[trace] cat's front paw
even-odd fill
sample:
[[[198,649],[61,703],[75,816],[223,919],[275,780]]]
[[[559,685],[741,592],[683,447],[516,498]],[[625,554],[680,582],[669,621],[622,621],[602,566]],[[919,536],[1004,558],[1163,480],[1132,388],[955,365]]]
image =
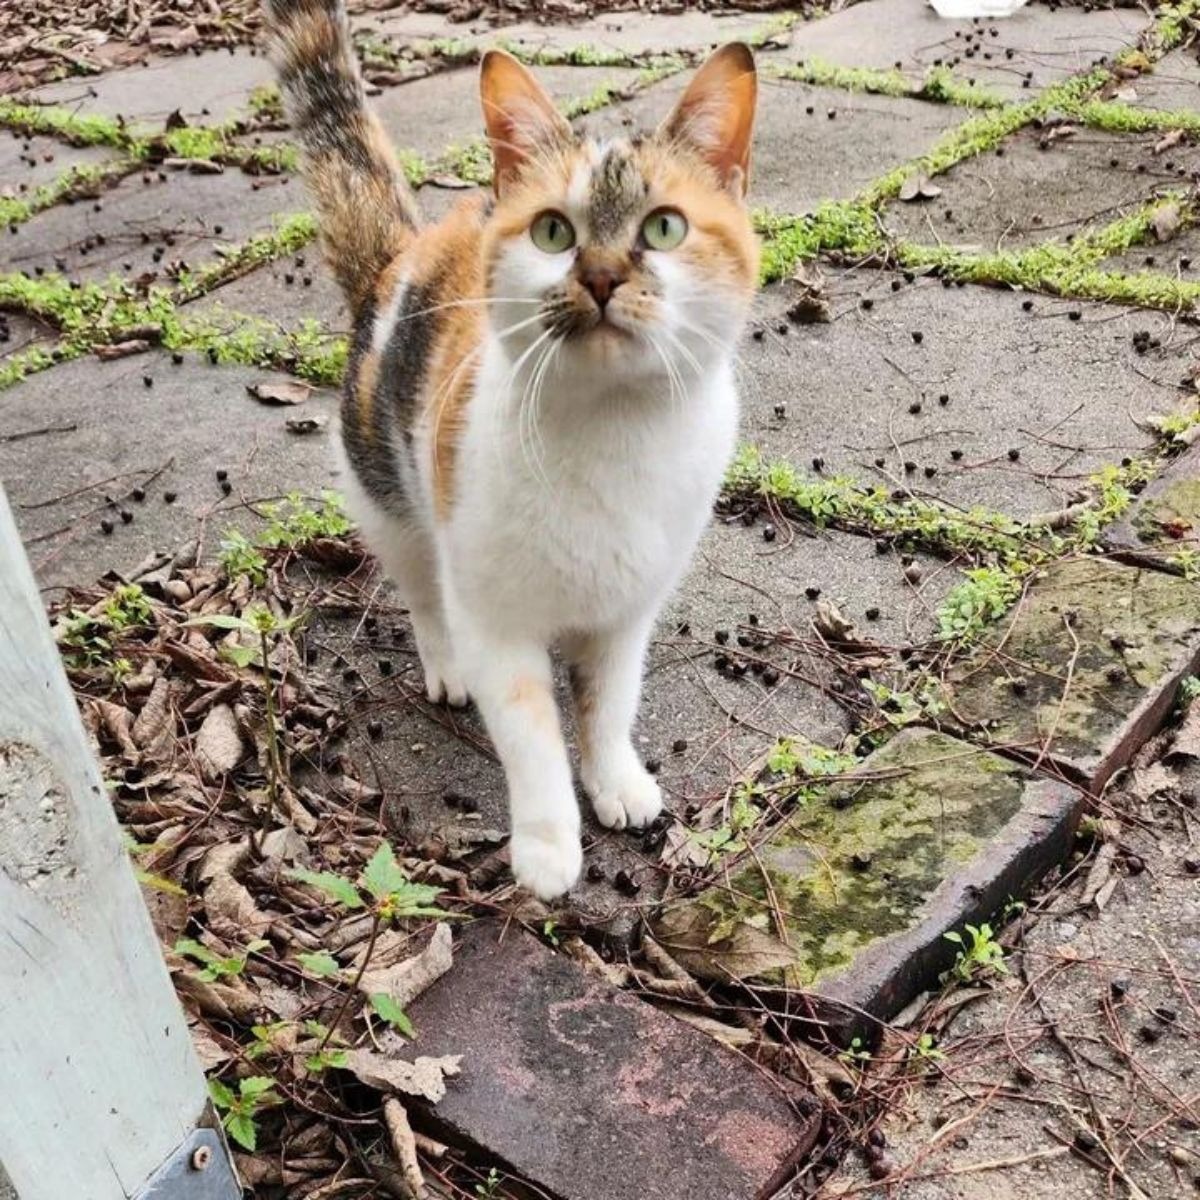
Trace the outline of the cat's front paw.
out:
[[[578,880],[582,866],[582,850],[578,830],[571,825],[541,824],[514,830],[511,841],[511,861],[513,873],[518,883],[544,902],[563,896]]]
[[[594,780],[587,786],[596,816],[601,824],[611,829],[639,828],[649,824],[659,815],[663,806],[661,790],[652,775],[639,763],[633,763],[619,774]]]
[[[440,704],[444,701],[450,707],[458,708],[467,706],[469,698],[466,686],[451,663],[439,662],[424,665],[424,677],[426,696],[430,703]]]

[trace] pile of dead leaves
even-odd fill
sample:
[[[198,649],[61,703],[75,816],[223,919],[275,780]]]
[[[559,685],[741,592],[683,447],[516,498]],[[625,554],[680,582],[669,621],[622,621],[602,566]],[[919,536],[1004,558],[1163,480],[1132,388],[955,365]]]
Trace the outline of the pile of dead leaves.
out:
[[[452,967],[452,925],[480,903],[463,871],[392,847],[381,819],[381,795],[355,776],[346,759],[319,753],[343,729],[346,705],[306,659],[305,615],[337,600],[337,579],[323,564],[355,565],[363,554],[353,539],[321,539],[274,553],[259,585],[196,562],[195,548],[149,560],[127,576],[74,594],[52,614],[55,633],[132,855],[219,1114],[235,1146],[241,1176],[259,1197],[298,1199],[320,1195],[439,1196],[447,1149],[413,1131],[408,1113],[435,1105],[461,1066],[456,1056],[432,1058],[415,1054],[407,1006]],[[296,583],[288,572],[300,553],[318,561],[331,584]],[[305,764],[319,760],[335,767],[316,774]]]

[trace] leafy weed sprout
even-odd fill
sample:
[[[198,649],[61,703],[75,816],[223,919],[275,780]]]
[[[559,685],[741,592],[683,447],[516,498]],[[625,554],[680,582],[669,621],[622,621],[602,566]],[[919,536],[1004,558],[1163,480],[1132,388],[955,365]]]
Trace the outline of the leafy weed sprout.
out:
[[[366,948],[354,979],[346,992],[342,1003],[316,1053],[319,1057],[325,1050],[354,996],[372,958],[381,930],[394,922],[417,918],[451,919],[454,915],[435,905],[442,888],[412,882],[400,868],[390,844],[382,842],[357,879],[352,880],[332,872],[319,872],[298,868],[288,871],[289,877],[316,889],[344,909],[354,912],[368,907],[372,920]],[[369,996],[370,1007],[380,1018],[410,1038],[415,1035],[411,1022],[400,1006],[385,992]],[[329,960],[318,961],[318,969],[330,975]]]
[[[245,1150],[252,1152],[257,1148],[257,1118],[262,1109],[281,1103],[281,1099],[274,1090],[275,1080],[268,1076],[252,1076],[238,1081],[237,1091],[218,1079],[210,1079],[208,1083],[210,1096],[222,1119],[222,1126],[233,1140]]]
[[[994,932],[990,924],[985,922],[977,926],[966,924],[967,940],[957,931],[946,932],[943,937],[959,947],[953,967],[946,973],[946,977],[962,982],[969,982],[992,973],[1008,974],[1004,949],[994,937]]]

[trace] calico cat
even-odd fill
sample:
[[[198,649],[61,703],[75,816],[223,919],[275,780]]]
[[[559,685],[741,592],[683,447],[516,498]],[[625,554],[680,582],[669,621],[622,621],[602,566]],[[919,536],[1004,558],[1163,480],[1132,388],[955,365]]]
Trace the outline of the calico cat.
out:
[[[656,616],[690,561],[734,446],[738,413],[732,362],[758,279],[758,246],[745,204],[757,86],[753,59],[746,45],[728,44],[709,58],[657,132],[630,140],[596,141],[576,134],[529,71],[504,52],[487,53],[480,74],[481,107],[494,162],[494,199],[467,199],[437,225],[425,226],[380,125],[368,109],[340,0],[265,0],[285,97],[302,143],[327,257],[354,313],[355,331],[341,409],[350,507],[409,609],[429,700],[477,704],[504,767],[510,800],[512,867],[517,880],[544,900],[559,896],[577,881],[582,863],[579,812],[552,683],[550,649],[558,647],[569,666],[578,719],[582,783],[603,826],[642,827],[660,812],[663,798],[631,741],[647,647]]]

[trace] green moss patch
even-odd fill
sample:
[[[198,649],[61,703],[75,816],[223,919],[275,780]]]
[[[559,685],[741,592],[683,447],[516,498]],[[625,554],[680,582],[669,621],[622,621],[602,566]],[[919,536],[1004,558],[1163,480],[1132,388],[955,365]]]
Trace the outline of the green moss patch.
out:
[[[1190,661],[1200,628],[1200,588],[1171,575],[1090,557],[1058,561],[1038,574],[1012,620],[1001,624],[972,657],[955,667],[948,680],[947,701],[955,719],[979,728],[989,740],[1034,757],[1048,753],[1087,777],[1107,755],[1132,715]]]
[[[919,99],[974,108],[1002,108],[1007,103],[1002,97],[944,68],[934,68],[921,80],[916,80],[898,70],[841,67],[814,57],[799,63],[782,67],[767,65],[762,72],[769,77],[849,91]]]
[[[656,935],[691,971],[713,980],[748,979],[806,989],[850,970],[862,950],[921,921],[930,898],[944,881],[978,856],[1021,808],[1026,775],[1017,765],[939,733],[914,729],[900,735],[870,757],[858,772],[806,803],[766,841],[696,897],[667,906],[656,926]]]

